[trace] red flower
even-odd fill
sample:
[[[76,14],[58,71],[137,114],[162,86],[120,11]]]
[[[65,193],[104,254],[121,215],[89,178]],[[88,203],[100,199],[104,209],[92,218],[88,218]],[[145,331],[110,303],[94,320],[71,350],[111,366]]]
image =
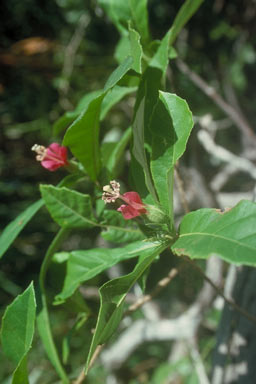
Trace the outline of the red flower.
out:
[[[138,193],[131,191],[126,193],[122,195],[120,193],[120,184],[114,180],[110,181],[110,185],[103,186],[103,194],[102,198],[105,203],[112,203],[119,199],[123,200],[126,204],[121,205],[117,210],[121,212],[125,220],[127,220],[147,213],[145,206],[142,201]]]
[[[45,148],[46,147],[35,144],[31,149],[37,153],[36,160],[41,162],[41,165],[45,168],[51,171],[54,171],[63,166],[64,166],[68,165],[67,154],[67,148],[63,146],[61,146],[57,143],[52,143],[49,147]]]
[[[120,206],[120,207],[116,210],[121,212],[124,218],[124,219],[128,220],[147,213],[145,206],[142,201],[138,193],[131,191],[133,192],[128,192],[119,197],[123,200],[123,201],[127,203],[127,205],[124,204]]]

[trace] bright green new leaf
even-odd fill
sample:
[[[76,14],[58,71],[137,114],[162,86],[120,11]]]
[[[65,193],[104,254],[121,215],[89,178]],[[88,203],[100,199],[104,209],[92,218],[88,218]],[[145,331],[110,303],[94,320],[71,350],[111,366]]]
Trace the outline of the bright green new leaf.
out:
[[[159,91],[159,100],[151,120],[152,144],[151,167],[152,175],[161,205],[169,216],[171,218],[173,214],[172,200],[173,180],[173,170],[174,166],[177,161],[185,151],[187,142],[193,126],[193,121],[191,112],[185,100],[182,99],[176,95]]]
[[[26,225],[33,217],[43,205],[44,204],[43,200],[39,200],[28,207],[26,210],[16,217],[16,219],[11,222],[3,231],[0,237],[0,259],[9,247],[19,234],[21,231]]]
[[[169,44],[172,45],[176,39],[179,33],[184,26],[197,10],[203,2],[205,0],[186,0],[181,7],[177,15],[176,16],[171,28],[170,29],[170,37]]]
[[[242,265],[247,265],[256,266],[256,204],[252,202],[244,200],[231,209],[221,212],[214,209],[203,209],[187,214],[183,219],[180,226],[180,235],[178,239],[172,246],[172,251],[178,255],[186,255],[193,259],[196,258],[202,258],[206,259],[212,255],[215,255],[231,263]]]
[[[97,225],[92,210],[91,199],[89,195],[85,195],[70,189],[64,188],[58,188],[51,185],[41,185],[40,189],[44,202],[52,217],[61,227],[66,228],[90,228]]]
[[[137,256],[147,254],[156,248],[156,244],[151,242],[143,242],[139,241],[127,245],[121,248],[107,249],[100,248],[98,249],[72,251],[68,253],[67,270],[63,288],[60,294],[56,296],[56,303],[64,300],[71,296],[78,287],[83,283],[99,274],[103,271],[120,262]]]
[[[3,317],[1,335],[2,348],[6,356],[14,362],[17,366],[13,378],[13,384],[23,383],[28,384],[27,361],[27,355],[32,343],[34,332],[34,328],[36,308],[35,294],[34,292],[33,283],[31,283],[27,289],[20,295],[16,297],[14,301],[8,306]]]
[[[86,372],[87,372],[90,361],[97,346],[106,342],[111,336],[118,326],[122,317],[124,301],[127,294],[136,281],[141,277],[144,272],[154,260],[156,256],[160,254],[167,246],[146,242],[142,244],[141,252],[139,252],[140,258],[134,270],[129,274],[105,283],[100,289],[100,298],[101,304],[96,327],[93,337],[89,353],[86,364]],[[143,246],[146,248],[142,254]]]

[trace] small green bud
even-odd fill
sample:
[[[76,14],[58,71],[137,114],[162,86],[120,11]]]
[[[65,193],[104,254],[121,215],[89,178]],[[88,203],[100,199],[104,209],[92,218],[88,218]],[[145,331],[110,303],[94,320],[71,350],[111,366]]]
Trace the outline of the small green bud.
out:
[[[159,207],[151,205],[147,205],[146,207],[147,213],[147,218],[153,223],[164,224],[168,221],[168,217],[167,216]]]

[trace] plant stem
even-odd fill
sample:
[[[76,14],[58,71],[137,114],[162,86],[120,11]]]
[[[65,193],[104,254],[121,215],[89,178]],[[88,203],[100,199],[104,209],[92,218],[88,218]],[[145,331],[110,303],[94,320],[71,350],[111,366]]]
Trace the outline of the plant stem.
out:
[[[47,306],[47,302],[45,286],[44,284],[47,271],[53,256],[66,236],[69,230],[62,228],[55,237],[49,247],[46,254],[41,267],[39,278],[39,290],[37,300],[37,325],[39,333],[47,354],[51,362],[55,368],[63,383],[68,384],[69,380],[63,368],[59,358],[58,354],[53,338],[51,330],[48,311]]]

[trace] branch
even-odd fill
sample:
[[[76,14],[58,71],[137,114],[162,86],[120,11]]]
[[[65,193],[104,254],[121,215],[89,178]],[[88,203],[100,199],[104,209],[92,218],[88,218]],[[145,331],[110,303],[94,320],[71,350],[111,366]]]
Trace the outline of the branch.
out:
[[[249,320],[254,323],[256,323],[256,316],[254,316],[238,305],[231,299],[227,297],[217,285],[212,281],[196,263],[190,259],[186,257],[187,262],[194,267],[205,280],[206,281],[213,287],[218,294],[220,296],[224,299],[226,303],[230,305],[230,306]]]
[[[137,320],[126,330],[122,334],[116,342],[112,346],[102,353],[101,358],[105,366],[110,369],[118,369],[137,347],[143,343],[149,341],[162,341],[185,340],[189,340],[195,336],[202,319],[205,311],[209,306],[211,304],[215,294],[215,290],[206,282],[205,282],[194,303],[181,315],[174,319],[167,319],[156,321],[149,321],[145,319],[141,319]],[[219,284],[222,279],[222,261],[216,258],[210,258],[207,262],[207,273],[209,273],[213,279],[215,283]]]
[[[176,62],[178,68],[183,74],[187,75],[189,79],[209,97],[209,98],[213,100],[215,104],[219,106],[225,114],[229,116],[230,118],[240,131],[246,135],[256,145],[256,137],[254,131],[247,121],[243,115],[242,117],[237,110],[232,106],[225,101],[217,92],[214,88],[208,85],[204,79],[203,79],[197,74],[190,69],[185,62],[184,63],[181,59],[177,59]]]
[[[244,172],[249,173],[254,180],[256,180],[256,168],[254,164],[249,160],[238,156],[229,151],[223,147],[219,146],[213,140],[210,134],[205,130],[200,130],[198,133],[198,138],[200,142],[203,146],[207,152],[225,162],[230,164],[237,169]]]
[[[172,269],[171,269],[167,276],[160,280],[157,284],[153,291],[149,294],[143,296],[137,300],[134,304],[130,305],[128,309],[124,314],[124,316],[130,315],[133,312],[140,308],[146,303],[150,301],[159,294],[162,290],[164,288],[171,282],[178,273],[178,269],[174,268]]]

